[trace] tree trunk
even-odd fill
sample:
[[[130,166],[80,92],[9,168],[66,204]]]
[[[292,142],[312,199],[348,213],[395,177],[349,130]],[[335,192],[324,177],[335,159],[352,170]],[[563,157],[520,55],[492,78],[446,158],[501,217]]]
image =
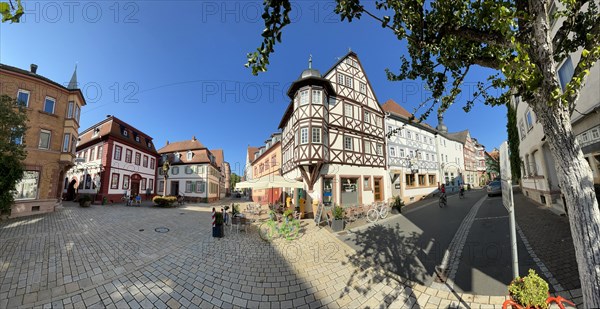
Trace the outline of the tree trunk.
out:
[[[583,296],[584,306],[588,308],[600,308],[600,210],[595,195],[592,170],[585,159],[573,133],[568,109],[563,107],[549,107],[544,103],[537,102],[534,107],[534,111],[543,127],[557,170],[558,178],[561,190],[565,197],[575,250]],[[557,243],[556,250],[561,250]]]

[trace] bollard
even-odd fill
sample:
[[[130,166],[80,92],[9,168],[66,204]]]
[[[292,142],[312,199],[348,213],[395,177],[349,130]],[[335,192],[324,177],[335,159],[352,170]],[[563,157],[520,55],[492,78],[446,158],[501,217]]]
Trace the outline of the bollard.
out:
[[[215,209],[213,206],[212,211],[212,226],[213,228],[216,227]]]

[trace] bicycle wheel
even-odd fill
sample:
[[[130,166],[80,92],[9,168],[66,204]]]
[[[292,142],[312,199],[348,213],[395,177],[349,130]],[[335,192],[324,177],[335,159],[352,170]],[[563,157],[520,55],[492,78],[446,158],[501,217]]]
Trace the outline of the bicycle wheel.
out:
[[[297,220],[292,221],[294,222],[290,222],[289,231],[285,238],[288,240],[293,240],[297,238],[300,230],[300,222]]]
[[[367,213],[367,220],[372,223],[377,221],[379,217],[379,214],[377,210],[375,209],[370,209]]]
[[[442,197],[440,197],[439,200],[439,207],[441,208],[445,206],[446,202],[444,198]]]
[[[265,241],[269,241],[271,240],[273,235],[272,228],[267,222],[265,222],[259,226],[259,230],[258,230],[260,238],[264,240]]]
[[[385,206],[382,206],[380,211],[379,214],[381,218],[382,219],[386,218],[389,214],[389,209],[387,205],[383,205]]]

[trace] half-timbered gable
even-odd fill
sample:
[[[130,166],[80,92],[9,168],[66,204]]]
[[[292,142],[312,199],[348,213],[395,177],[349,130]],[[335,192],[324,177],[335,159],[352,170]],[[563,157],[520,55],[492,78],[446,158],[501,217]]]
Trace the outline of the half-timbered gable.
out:
[[[324,76],[309,66],[290,87],[288,94],[291,100],[283,116],[279,127],[282,131],[282,152],[283,162],[281,171],[284,176],[303,179],[313,199],[340,203],[353,203],[381,201],[385,199],[383,179],[385,177],[386,151],[384,135],[384,113],[380,107],[362,67],[355,53],[350,52],[333,66]],[[344,181],[345,188],[333,188],[334,184]]]

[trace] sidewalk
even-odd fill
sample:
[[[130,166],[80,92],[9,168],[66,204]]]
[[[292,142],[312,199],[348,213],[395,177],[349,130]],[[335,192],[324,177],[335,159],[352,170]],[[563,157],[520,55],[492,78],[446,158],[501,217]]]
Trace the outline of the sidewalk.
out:
[[[575,251],[571,235],[569,221],[567,217],[559,216],[550,211],[547,207],[534,203],[520,192],[515,192],[514,196],[515,212],[515,216],[518,226],[528,241],[531,248],[564,290],[572,290],[581,288],[575,254]],[[575,298],[581,295],[571,295]]]

